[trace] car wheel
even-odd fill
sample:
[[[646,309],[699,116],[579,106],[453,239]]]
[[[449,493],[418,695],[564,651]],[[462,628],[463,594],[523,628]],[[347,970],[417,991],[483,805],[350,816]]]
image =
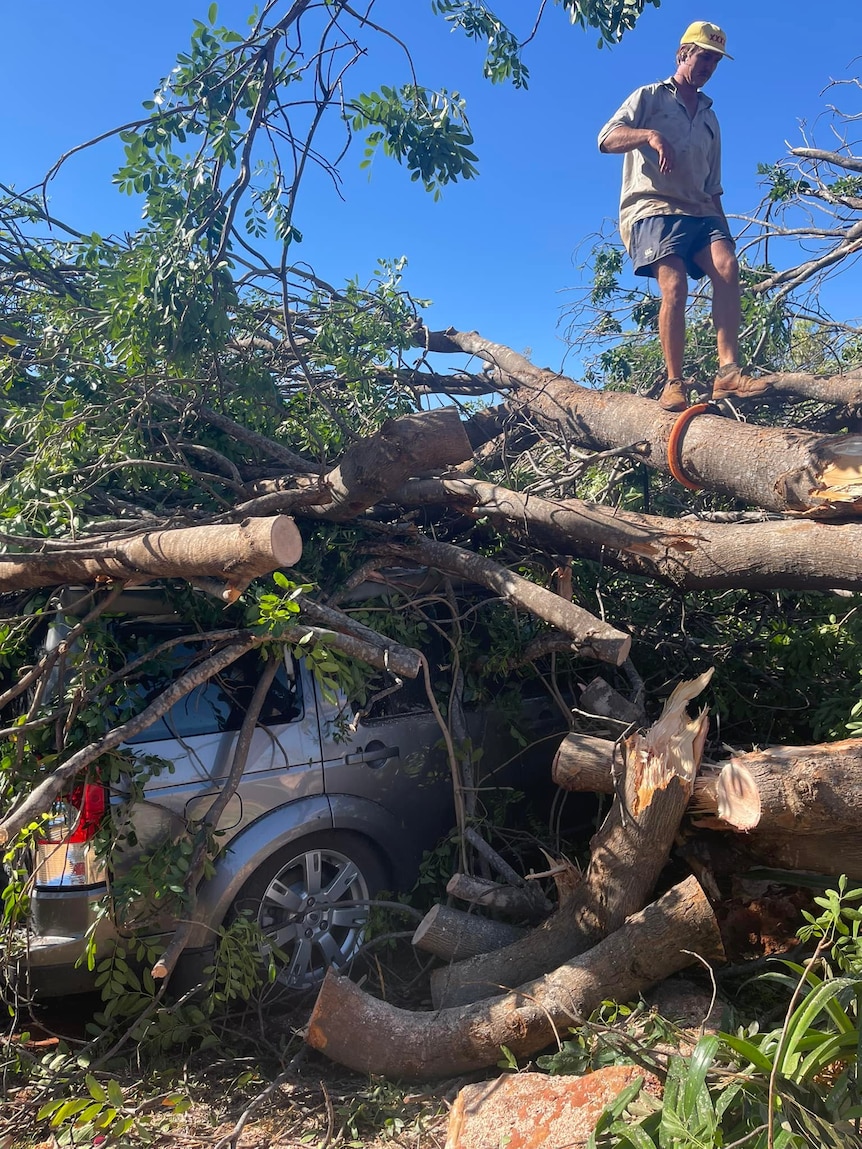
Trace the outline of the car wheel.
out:
[[[348,833],[329,832],[313,835],[280,849],[245,883],[234,904],[232,917],[243,914],[254,919],[271,945],[285,956],[278,957],[278,983],[294,990],[310,989],[322,981],[328,968],[343,969],[355,957],[362,944],[370,897],[386,884],[386,874],[379,857],[363,837]]]

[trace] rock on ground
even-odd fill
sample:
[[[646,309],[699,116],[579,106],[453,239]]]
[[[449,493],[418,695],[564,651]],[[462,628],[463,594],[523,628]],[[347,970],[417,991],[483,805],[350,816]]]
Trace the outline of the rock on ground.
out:
[[[585,1145],[604,1108],[639,1075],[645,1078],[645,1088],[656,1097],[662,1095],[660,1082],[636,1065],[609,1066],[583,1076],[552,1076],[536,1073],[508,1074],[495,1080],[468,1085],[460,1091],[450,1114],[446,1149],[548,1149],[573,1149]]]

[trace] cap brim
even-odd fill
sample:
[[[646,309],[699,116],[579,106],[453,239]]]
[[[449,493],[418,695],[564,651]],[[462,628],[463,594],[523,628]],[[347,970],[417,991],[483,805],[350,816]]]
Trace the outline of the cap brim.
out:
[[[733,60],[734,58],[728,53],[712,44],[704,43],[700,41],[692,40],[681,41],[680,47],[686,44],[691,44],[705,50],[715,52],[723,57]]]

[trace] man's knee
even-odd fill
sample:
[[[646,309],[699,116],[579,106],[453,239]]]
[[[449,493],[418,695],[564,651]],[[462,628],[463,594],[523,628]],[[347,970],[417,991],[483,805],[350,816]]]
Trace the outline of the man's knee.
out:
[[[687,275],[685,267],[681,260],[671,258],[656,265],[656,277],[663,301],[667,306],[676,306],[685,304],[688,292]]]
[[[713,244],[710,251],[712,265],[710,278],[716,283],[737,287],[739,280],[739,264],[733,247],[727,243]]]

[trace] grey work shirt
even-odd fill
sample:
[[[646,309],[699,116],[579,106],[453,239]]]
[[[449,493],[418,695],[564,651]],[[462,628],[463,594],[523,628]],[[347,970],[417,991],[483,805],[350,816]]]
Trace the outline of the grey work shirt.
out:
[[[722,193],[720,128],[710,98],[699,92],[696,113],[692,118],[679,96],[673,78],[637,89],[602,128],[598,136],[599,147],[613,129],[620,126],[658,131],[668,140],[675,152],[674,170],[666,175],[659,171],[657,152],[646,144],[623,154],[623,174],[619,218],[621,236],[628,250],[633,223],[641,219],[659,215],[716,216],[716,208],[712,197]]]

